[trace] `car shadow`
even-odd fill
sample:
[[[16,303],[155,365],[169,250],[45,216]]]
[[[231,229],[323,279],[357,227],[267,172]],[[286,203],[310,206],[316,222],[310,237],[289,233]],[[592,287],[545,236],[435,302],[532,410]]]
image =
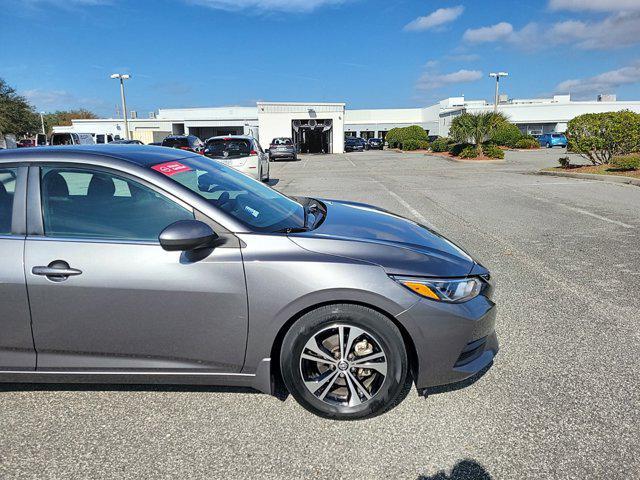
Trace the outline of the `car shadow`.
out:
[[[272,187],[278,184],[280,180],[276,178],[271,178],[271,179],[264,183],[267,185]]]
[[[419,476],[417,480],[492,480],[492,477],[483,466],[474,460],[470,459],[465,459],[458,462],[452,469],[450,474],[447,474],[443,469],[434,475],[426,476]]]
[[[493,365],[493,361],[489,364],[472,376],[462,381],[455,383],[445,385],[441,386],[429,387],[423,390],[422,393],[427,395],[431,395],[450,392],[460,390],[468,387],[472,385],[478,381],[490,370]]]

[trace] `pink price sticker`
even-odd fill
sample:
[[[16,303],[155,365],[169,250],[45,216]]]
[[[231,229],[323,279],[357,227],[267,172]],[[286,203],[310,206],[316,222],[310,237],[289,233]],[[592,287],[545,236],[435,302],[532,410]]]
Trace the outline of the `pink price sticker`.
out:
[[[189,167],[176,161],[172,161],[152,166],[152,169],[157,171],[167,176],[171,176],[183,172],[189,171],[193,170]]]

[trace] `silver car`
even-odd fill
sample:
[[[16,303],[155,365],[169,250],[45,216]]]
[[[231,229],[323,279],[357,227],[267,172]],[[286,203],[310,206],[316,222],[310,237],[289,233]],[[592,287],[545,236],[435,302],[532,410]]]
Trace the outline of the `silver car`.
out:
[[[192,152],[145,146],[105,145],[11,150],[0,153],[0,382],[87,382],[194,384],[248,386],[267,393],[288,391],[306,410],[333,419],[358,419],[380,414],[400,402],[414,384],[421,395],[455,388],[468,377],[478,378],[491,365],[499,347],[494,328],[495,309],[489,272],[458,247],[431,230],[392,213],[368,205],[303,197],[289,198],[231,168]]]
[[[233,135],[231,136],[220,136],[209,138],[206,142],[205,147],[203,151],[204,155],[221,163],[231,167],[255,179],[266,182],[270,179],[269,157],[262,149],[259,143],[254,137],[242,135]]]

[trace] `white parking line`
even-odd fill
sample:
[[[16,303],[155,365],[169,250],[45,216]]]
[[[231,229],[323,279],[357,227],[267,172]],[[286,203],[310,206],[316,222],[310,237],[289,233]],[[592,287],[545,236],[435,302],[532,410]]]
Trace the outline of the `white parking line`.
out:
[[[385,191],[395,199],[407,210],[422,224],[432,229],[436,228],[418,211],[407,202],[399,195],[390,189],[380,182],[374,179],[374,182],[381,186]]]
[[[344,155],[344,157],[352,166],[356,167],[356,165],[348,156]]]
[[[592,212],[581,208],[568,205],[533,194],[504,185],[501,186],[505,188],[519,194],[533,198],[541,202],[549,204],[584,215],[606,222],[620,226],[627,229],[635,229],[636,227],[617,220],[612,219]],[[495,184],[496,189],[500,187],[499,185]]]

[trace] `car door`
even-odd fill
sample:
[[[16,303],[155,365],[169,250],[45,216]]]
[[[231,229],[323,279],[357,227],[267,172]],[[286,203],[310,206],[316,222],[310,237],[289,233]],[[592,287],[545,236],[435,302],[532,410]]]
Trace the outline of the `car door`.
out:
[[[175,221],[194,218],[194,210],[176,198],[128,175],[92,166],[66,164],[31,167],[29,175],[29,229],[25,249],[25,265],[32,318],[34,342],[38,357],[38,370],[150,370],[238,372],[243,364],[247,331],[247,303],[244,273],[238,240],[232,237],[228,244],[213,250],[202,258],[178,252],[165,252],[156,240],[160,231]]]
[[[35,370],[36,358],[31,331],[31,323],[23,263],[25,238],[25,205],[27,168],[0,164],[0,256],[1,260],[0,265],[0,370]]]

